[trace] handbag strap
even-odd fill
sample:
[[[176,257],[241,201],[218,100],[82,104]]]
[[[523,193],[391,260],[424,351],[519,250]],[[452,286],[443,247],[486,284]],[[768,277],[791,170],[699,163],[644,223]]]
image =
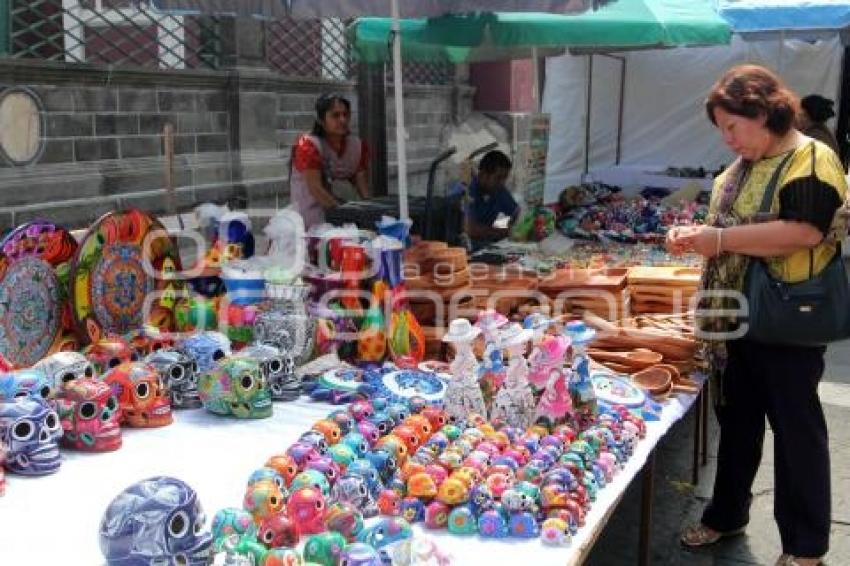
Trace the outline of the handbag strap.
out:
[[[769,213],[772,206],[773,199],[783,168],[793,156],[796,150],[791,150],[783,159],[774,171],[765,191],[759,211],[760,214]]]

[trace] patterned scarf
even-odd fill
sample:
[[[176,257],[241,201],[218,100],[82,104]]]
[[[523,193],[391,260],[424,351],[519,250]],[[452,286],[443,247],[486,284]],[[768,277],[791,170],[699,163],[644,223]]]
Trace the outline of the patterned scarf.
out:
[[[708,365],[710,377],[719,378],[725,368],[727,360],[726,341],[716,335],[736,330],[738,323],[733,313],[739,308],[738,300],[725,296],[709,296],[701,298],[698,309],[703,312],[707,310],[714,312],[716,316],[701,316],[696,319],[696,323],[703,332],[713,336],[701,341],[700,348]],[[716,201],[716,206],[710,208],[705,225],[722,228],[743,224],[747,221],[734,212],[733,207],[748,178],[752,164],[739,158],[730,168]],[[748,256],[737,254],[722,254],[706,261],[700,285],[700,291],[717,291],[742,290],[749,261]]]

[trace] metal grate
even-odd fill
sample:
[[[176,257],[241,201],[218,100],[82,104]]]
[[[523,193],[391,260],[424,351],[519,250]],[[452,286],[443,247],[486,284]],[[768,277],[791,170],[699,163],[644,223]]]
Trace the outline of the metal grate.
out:
[[[343,81],[350,80],[355,76],[345,32],[346,24],[343,20],[332,18],[320,20],[299,20],[287,19],[266,23],[266,50],[268,63],[271,68],[285,75]]]
[[[163,69],[218,68],[220,64],[220,35],[218,18],[202,16],[176,16],[157,13],[143,0],[8,0],[9,10],[7,53],[13,57],[82,63],[159,68]]]
[[[285,75],[343,81],[356,79],[356,68],[346,36],[346,29],[349,22],[340,19],[330,18],[321,20],[299,20],[287,19],[267,23],[266,34],[266,47],[267,59],[270,67]],[[454,83],[455,67],[449,64],[405,63],[403,67],[404,79],[407,84],[423,84],[442,85]],[[392,66],[387,64],[387,80],[392,81]]]

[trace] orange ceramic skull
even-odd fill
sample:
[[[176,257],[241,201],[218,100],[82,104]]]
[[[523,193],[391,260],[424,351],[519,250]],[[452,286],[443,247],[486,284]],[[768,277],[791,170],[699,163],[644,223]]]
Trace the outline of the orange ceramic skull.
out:
[[[104,338],[89,346],[84,352],[89,361],[94,365],[99,374],[103,374],[120,364],[138,360],[136,354],[128,342],[122,338],[113,336]]]
[[[169,399],[158,372],[155,367],[149,364],[137,362],[128,362],[116,366],[105,375],[104,380],[112,389],[114,394],[118,397],[122,421],[132,427],[146,428],[164,426],[172,423],[172,417]]]

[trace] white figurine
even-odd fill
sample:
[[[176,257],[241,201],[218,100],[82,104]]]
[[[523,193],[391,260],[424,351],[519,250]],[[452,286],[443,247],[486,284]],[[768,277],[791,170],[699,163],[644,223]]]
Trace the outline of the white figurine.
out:
[[[533,394],[528,382],[529,368],[525,355],[529,341],[532,337],[532,330],[524,329],[518,324],[510,324],[500,335],[501,348],[508,350],[509,358],[506,380],[496,395],[491,415],[489,420],[495,421],[499,420],[511,426],[524,430],[533,423],[535,411],[535,403]]]
[[[444,397],[444,407],[449,416],[457,420],[464,420],[472,413],[476,413],[486,417],[486,410],[481,390],[478,384],[478,361],[474,353],[472,343],[480,333],[480,329],[476,328],[466,319],[456,319],[451,322],[448,333],[443,337],[443,341],[453,344],[455,348],[455,356],[450,365],[450,371],[453,377],[449,382]]]

